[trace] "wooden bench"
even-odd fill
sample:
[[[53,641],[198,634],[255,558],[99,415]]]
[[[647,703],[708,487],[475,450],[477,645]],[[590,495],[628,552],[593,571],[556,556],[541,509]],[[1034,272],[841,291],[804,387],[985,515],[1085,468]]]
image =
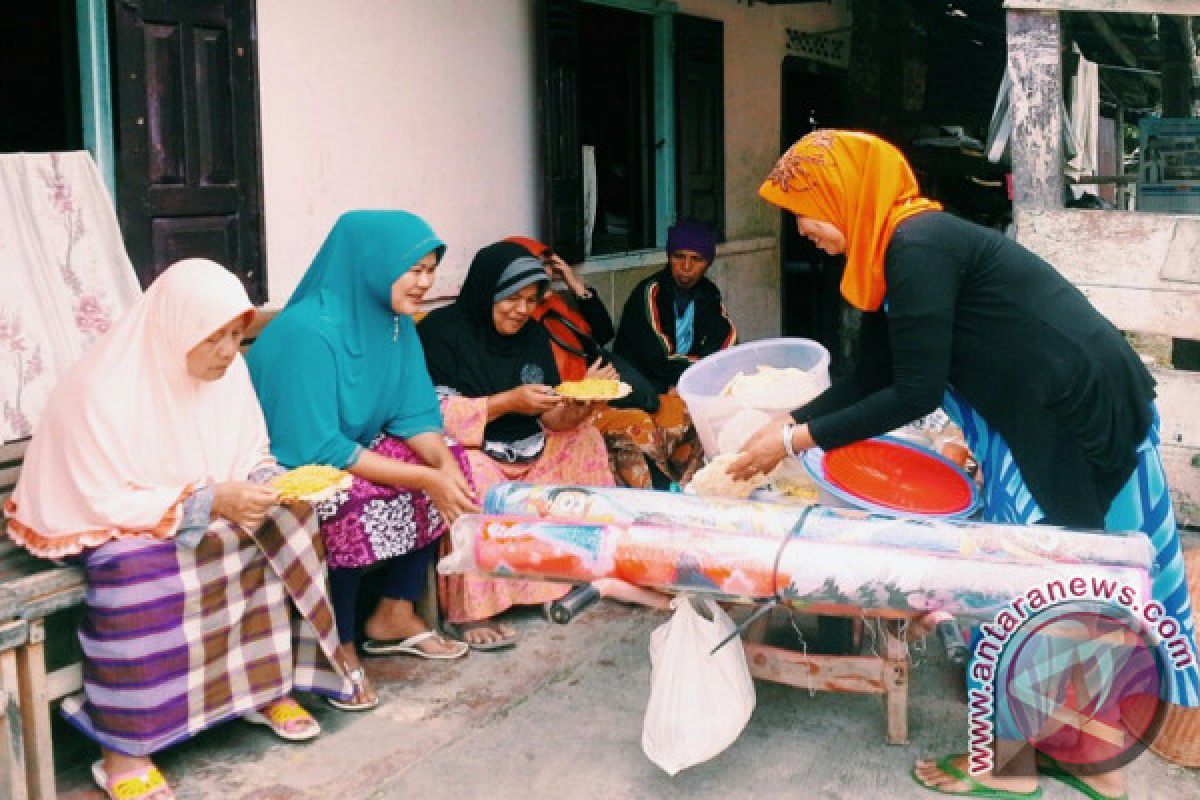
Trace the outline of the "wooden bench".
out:
[[[80,605],[85,593],[82,569],[35,558],[3,536],[0,542],[0,704],[0,722],[4,722],[0,737],[0,783],[14,800],[52,800],[56,797],[50,721],[50,703],[82,688],[82,665],[72,664],[47,675],[45,656],[45,621],[51,615]],[[17,481],[27,439],[0,446],[0,504],[6,502]],[[0,536],[5,526],[0,520]]]

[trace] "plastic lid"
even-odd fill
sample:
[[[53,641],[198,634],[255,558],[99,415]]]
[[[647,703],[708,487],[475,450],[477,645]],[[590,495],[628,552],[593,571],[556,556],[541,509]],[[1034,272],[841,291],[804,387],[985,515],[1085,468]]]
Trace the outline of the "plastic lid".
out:
[[[823,453],[821,475],[835,488],[848,495],[847,499],[905,514],[929,516],[956,516],[973,511],[976,501],[975,488],[968,476],[951,463],[932,452],[905,442],[885,438],[863,441]]]

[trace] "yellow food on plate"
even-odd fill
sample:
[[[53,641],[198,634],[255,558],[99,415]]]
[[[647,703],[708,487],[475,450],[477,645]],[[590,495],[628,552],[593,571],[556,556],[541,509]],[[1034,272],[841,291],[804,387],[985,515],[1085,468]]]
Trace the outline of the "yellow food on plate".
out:
[[[556,387],[556,392],[563,397],[582,400],[597,400],[616,399],[626,396],[632,388],[628,384],[616,380],[602,379],[584,379],[576,381],[563,382]]]
[[[326,465],[304,465],[277,476],[270,481],[270,485],[280,493],[281,499],[314,502],[320,501],[339,489],[348,488],[351,478],[348,472]]]

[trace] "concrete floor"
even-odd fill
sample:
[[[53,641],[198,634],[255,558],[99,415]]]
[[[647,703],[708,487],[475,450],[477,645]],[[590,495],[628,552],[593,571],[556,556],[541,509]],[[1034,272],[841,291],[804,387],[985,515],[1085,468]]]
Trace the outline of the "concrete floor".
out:
[[[964,750],[966,710],[956,676],[935,649],[915,654],[910,712],[910,745],[890,747],[883,743],[881,700],[876,697],[824,694],[759,682],[757,710],[739,740],[719,757],[670,778],[645,758],[640,747],[642,717],[649,691],[648,638],[665,615],[608,604],[591,609],[569,626],[554,626],[530,615],[517,620],[525,638],[518,648],[500,654],[474,653],[460,662],[427,662],[404,657],[371,660],[368,665],[385,703],[366,715],[335,712],[323,703],[309,702],[325,731],[312,743],[291,745],[275,740],[263,729],[236,722],[224,725],[162,755],[159,761],[181,800],[222,797],[244,800],[358,800],[362,798],[517,798],[524,800],[575,798],[933,798],[910,781],[908,772],[915,757]],[[1131,796],[1137,800],[1200,798],[1200,772],[1170,765],[1146,753],[1129,770]],[[60,774],[61,797],[70,800],[101,798],[87,783],[83,757]],[[1043,779],[1046,800],[1083,797],[1067,787]]]

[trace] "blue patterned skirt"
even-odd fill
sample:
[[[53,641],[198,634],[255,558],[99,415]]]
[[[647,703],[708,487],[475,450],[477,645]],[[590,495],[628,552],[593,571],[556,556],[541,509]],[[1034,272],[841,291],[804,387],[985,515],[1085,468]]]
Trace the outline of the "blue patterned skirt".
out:
[[[1137,468],[1111,504],[1105,519],[1105,530],[1142,531],[1151,539],[1155,550],[1155,572],[1152,588],[1153,597],[1179,625],[1182,633],[1190,641],[1193,654],[1192,666],[1175,670],[1169,700],[1182,706],[1200,707],[1200,675],[1195,662],[1195,628],[1178,531],[1159,450],[1159,418],[1156,410],[1153,423],[1146,438],[1137,448]],[[943,399],[943,408],[962,430],[983,474],[982,504],[984,521],[1029,525],[1042,521],[1045,516],[1026,484],[1006,442],[962,396],[949,389]]]

